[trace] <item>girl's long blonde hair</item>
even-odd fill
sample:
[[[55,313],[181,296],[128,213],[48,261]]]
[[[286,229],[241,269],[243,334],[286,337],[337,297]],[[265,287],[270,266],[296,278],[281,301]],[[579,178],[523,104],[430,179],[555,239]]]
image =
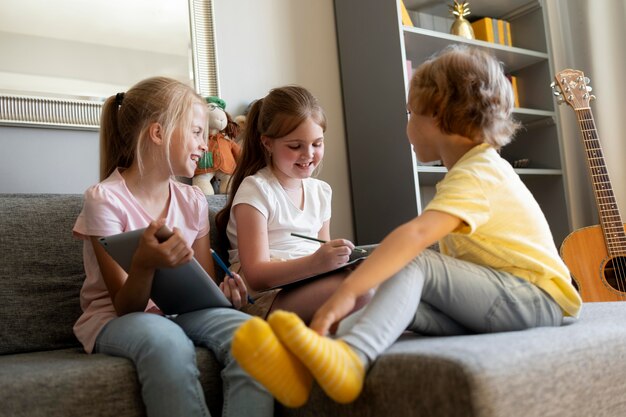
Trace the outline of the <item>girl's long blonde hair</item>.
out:
[[[108,98],[104,103],[101,116],[100,135],[100,180],[107,178],[117,167],[128,168],[136,161],[141,173],[143,166],[142,161],[147,150],[148,127],[153,123],[158,123],[161,127],[161,133],[167,160],[169,162],[169,148],[170,140],[175,129],[181,128],[188,132],[192,122],[192,113],[190,109],[194,103],[205,104],[204,100],[194,92],[192,88],[174,79],[163,77],[152,77],[139,82],[124,93],[119,93]]]

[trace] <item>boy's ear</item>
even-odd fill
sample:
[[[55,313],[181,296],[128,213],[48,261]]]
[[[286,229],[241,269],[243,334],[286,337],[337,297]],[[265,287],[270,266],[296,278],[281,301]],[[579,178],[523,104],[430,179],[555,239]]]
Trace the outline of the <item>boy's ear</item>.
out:
[[[163,142],[162,134],[162,130],[160,124],[155,122],[155,123],[150,124],[148,131],[150,140],[154,143],[160,146]]]

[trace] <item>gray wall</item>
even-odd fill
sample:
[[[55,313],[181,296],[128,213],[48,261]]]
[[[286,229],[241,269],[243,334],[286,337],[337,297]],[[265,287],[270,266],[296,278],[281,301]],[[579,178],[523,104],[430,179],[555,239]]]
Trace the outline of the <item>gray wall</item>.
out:
[[[0,126],[0,193],[82,193],[90,185],[98,181],[98,133],[94,131],[10,127]]]

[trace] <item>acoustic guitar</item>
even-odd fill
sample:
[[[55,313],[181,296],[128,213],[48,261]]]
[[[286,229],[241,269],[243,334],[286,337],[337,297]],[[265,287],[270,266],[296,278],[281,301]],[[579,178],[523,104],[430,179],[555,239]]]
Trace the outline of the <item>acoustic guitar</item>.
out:
[[[571,274],[584,302],[611,301],[626,301],[626,237],[624,223],[622,222],[605,163],[593,116],[589,104],[595,97],[590,94],[589,79],[585,77],[582,71],[567,69],[556,74],[552,87],[559,103],[565,102],[574,109],[579,125],[600,220],[600,224],[576,230],[566,237],[559,251]]]

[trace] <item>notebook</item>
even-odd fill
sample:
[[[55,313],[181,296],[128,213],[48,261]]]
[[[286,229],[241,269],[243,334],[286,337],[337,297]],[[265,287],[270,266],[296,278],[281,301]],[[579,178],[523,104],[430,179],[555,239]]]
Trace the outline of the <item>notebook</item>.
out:
[[[288,289],[292,289],[316,279],[323,278],[341,271],[349,271],[355,269],[358,265],[360,263],[367,258],[378,245],[377,244],[356,246],[354,251],[351,254],[347,263],[333,270],[317,275],[296,280],[289,283],[280,285],[270,288],[273,289],[282,288],[283,290]]]
[[[232,305],[215,282],[202,267],[194,257],[190,262],[175,268],[156,269],[153,280],[151,292],[151,298],[160,309],[167,315],[181,314],[202,309],[216,307],[232,307]],[[146,228],[99,238],[99,242],[107,252],[125,271],[129,271],[130,265],[141,236]],[[169,234],[165,231],[163,241]]]

